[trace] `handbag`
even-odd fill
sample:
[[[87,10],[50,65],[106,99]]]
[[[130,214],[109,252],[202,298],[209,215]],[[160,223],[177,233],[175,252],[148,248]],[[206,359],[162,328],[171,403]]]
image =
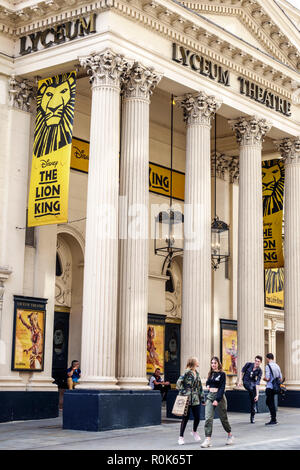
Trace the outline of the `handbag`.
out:
[[[189,405],[189,396],[185,395],[177,395],[172,411],[172,414],[176,416],[182,417],[187,415],[187,413]]]

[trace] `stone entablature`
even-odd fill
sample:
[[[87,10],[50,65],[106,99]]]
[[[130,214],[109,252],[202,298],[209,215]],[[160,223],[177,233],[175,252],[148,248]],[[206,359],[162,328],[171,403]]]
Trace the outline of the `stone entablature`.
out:
[[[224,16],[233,16],[238,17],[241,22],[248,30],[267,49],[269,53],[282,62],[298,69],[300,68],[300,55],[298,50],[291,43],[289,38],[285,36],[269,15],[266,10],[261,7],[256,1],[240,0],[226,0],[221,4],[216,0],[210,0],[206,3],[202,2],[196,2],[182,1],[181,4],[197,12],[202,13],[216,14]]]
[[[58,0],[46,0],[27,8],[10,10],[0,7],[0,31],[10,35],[15,38],[73,20],[81,16],[104,11],[110,9],[121,15],[134,20],[172,41],[187,47],[195,52],[200,53],[238,74],[255,81],[262,86],[271,90],[290,100],[293,90],[293,82],[298,79],[296,70],[300,68],[300,55],[294,45],[285,46],[289,51],[287,58],[277,56],[277,62],[275,66],[273,57],[245,43],[245,50],[241,41],[241,47],[236,46],[232,40],[232,35],[203,17],[200,18],[192,12],[173,2],[168,2],[168,10],[164,0],[151,1],[139,0],[102,0],[86,5],[86,1],[69,0],[65,2]],[[280,46],[269,38],[270,45],[275,49],[281,50]],[[264,48],[268,47],[262,37],[258,37]],[[251,1],[252,7],[257,2]],[[66,4],[70,9],[66,12]],[[272,34],[277,37],[272,28]],[[243,12],[245,6],[243,1]],[[264,36],[269,37],[266,32]]]

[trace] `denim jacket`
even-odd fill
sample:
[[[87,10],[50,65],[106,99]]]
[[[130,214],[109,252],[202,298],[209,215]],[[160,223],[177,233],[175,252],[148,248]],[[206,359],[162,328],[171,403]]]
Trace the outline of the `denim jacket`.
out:
[[[199,373],[196,370],[196,377],[193,373],[189,368],[184,373],[184,374],[180,376],[176,384],[176,388],[179,392],[180,395],[189,396],[189,405],[196,406],[200,404],[200,402],[204,402],[204,394],[202,385]]]

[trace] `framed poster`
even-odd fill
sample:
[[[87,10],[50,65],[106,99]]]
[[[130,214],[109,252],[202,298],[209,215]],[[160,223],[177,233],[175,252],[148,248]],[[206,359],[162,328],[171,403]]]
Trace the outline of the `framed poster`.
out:
[[[233,320],[220,320],[220,336],[221,340],[220,351],[221,361],[223,365],[224,372],[228,375],[235,376],[237,375],[237,358],[238,354],[237,343],[237,321]]]
[[[14,316],[12,362],[12,370],[38,372],[44,370],[44,357],[45,335],[46,307],[47,299],[18,296],[14,296]]]
[[[270,308],[284,310],[284,268],[273,268],[265,270],[265,282],[264,286],[265,296],[265,307]]]
[[[160,368],[162,374],[164,374],[164,363],[165,341],[165,315],[154,315],[148,314],[147,337],[147,374],[152,374],[158,368]]]

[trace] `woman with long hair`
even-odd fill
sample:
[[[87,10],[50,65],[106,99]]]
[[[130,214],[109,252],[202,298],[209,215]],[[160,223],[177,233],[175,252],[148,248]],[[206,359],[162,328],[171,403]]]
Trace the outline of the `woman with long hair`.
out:
[[[228,435],[226,445],[232,445],[234,441],[227,415],[227,401],[225,396],[226,376],[221,363],[218,357],[213,357],[211,361],[211,365],[206,384],[208,390],[208,394],[206,399],[205,420],[205,440],[201,446],[203,448],[212,447],[211,440],[215,410],[218,409],[219,416],[224,429]]]
[[[180,436],[178,440],[179,445],[184,445],[184,434],[186,426],[189,420],[190,411],[192,411],[194,419],[192,435],[195,441],[199,442],[201,438],[197,431],[200,420],[200,403],[204,403],[204,394],[200,376],[197,370],[199,363],[197,358],[193,357],[188,360],[184,374],[180,376],[175,387],[179,390],[179,395],[189,396],[189,404],[186,416],[183,416],[180,428]]]

